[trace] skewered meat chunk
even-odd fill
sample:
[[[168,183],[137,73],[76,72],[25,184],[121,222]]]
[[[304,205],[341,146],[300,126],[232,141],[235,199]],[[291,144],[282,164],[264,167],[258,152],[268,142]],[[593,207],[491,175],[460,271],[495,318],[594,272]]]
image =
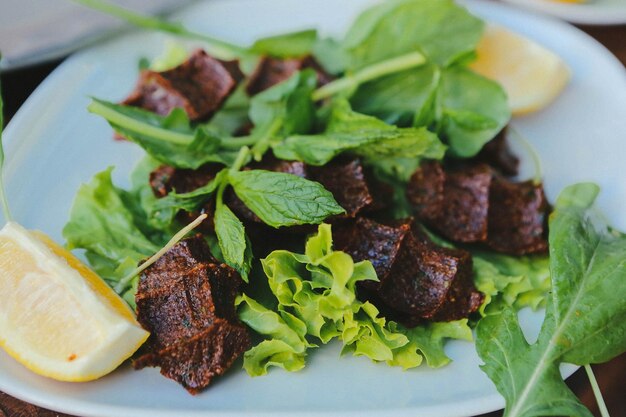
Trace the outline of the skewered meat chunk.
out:
[[[151,111],[160,115],[167,115],[175,108],[183,108],[191,121],[198,121],[207,120],[221,107],[223,103],[233,91],[243,76],[239,70],[236,62],[224,62],[211,57],[201,50],[197,50],[182,64],[170,70],[159,72],[148,70],[142,71],[135,89],[122,104],[138,107]]]
[[[234,306],[234,300],[242,282],[236,271],[224,264],[219,264],[210,254],[208,246],[202,237],[198,235],[184,240],[175,245],[156,262],[144,271],[140,279],[136,298],[138,322],[151,334],[139,357],[132,363],[137,370],[147,366],[159,366],[163,375],[177,381],[194,395],[208,386],[214,377],[223,374],[248,347],[250,343],[248,331],[238,320]]]
[[[313,57],[309,56],[298,58],[281,59],[266,56],[261,58],[254,71],[250,77],[246,86],[246,90],[249,95],[255,95],[291,77],[296,72],[310,67],[316,71],[318,80],[318,85],[323,85],[329,82],[332,78],[322,68]]]
[[[409,218],[392,225],[380,224],[360,216],[353,224],[340,226],[334,233],[335,247],[350,254],[355,261],[371,260],[379,278],[379,282],[362,282],[364,289],[373,294],[372,302],[377,303],[382,311],[408,325],[413,325],[425,321],[449,321],[463,318],[476,311],[482,302],[482,294],[475,289],[472,279],[472,263],[471,256],[467,251],[444,248],[436,245],[426,237]]]

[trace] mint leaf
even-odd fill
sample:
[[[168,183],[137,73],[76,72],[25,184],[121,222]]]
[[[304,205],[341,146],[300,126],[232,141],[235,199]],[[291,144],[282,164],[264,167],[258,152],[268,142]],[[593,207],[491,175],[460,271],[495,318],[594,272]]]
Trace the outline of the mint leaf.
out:
[[[215,229],[222,255],[226,263],[238,271],[246,282],[248,281],[248,276],[251,266],[252,257],[250,249],[250,244],[245,232],[244,226],[232,211],[227,206],[220,202],[216,206],[214,219]]]
[[[486,317],[478,323],[477,351],[485,363],[483,369],[494,382],[507,402],[506,416],[572,415],[577,416],[591,416],[590,412],[584,408],[563,382],[557,367],[562,361],[582,365],[609,360],[626,350],[626,301],[622,295],[626,289],[626,236],[606,228],[598,228],[590,219],[590,210],[599,188],[592,184],[578,184],[566,188],[557,199],[555,210],[551,216],[549,238],[552,291],[543,326],[536,343],[530,346],[523,337],[515,314],[508,308],[500,314]]]
[[[451,0],[444,0],[435,2],[428,0],[391,0],[370,8],[360,15],[350,28],[344,40],[344,46],[351,58],[350,69],[354,70],[373,63],[414,51],[423,52],[429,60],[440,66],[446,66],[473,51],[482,34],[483,24],[480,19],[473,16],[463,8],[458,6]]]
[[[290,174],[260,170],[250,170],[230,173],[230,182],[237,196],[262,220],[267,224],[274,227],[319,223],[329,216],[345,212],[338,204],[330,192],[326,190],[319,183],[307,180]]]
[[[122,278],[128,271],[134,269],[139,261],[159,250],[164,241],[154,241],[146,236],[142,231],[135,217],[137,213],[125,202],[122,196],[123,191],[116,188],[111,181],[112,167],[95,175],[91,183],[82,185],[75,198],[70,214],[70,219],[63,229],[63,235],[67,242],[68,249],[80,248],[86,250],[86,256],[98,274],[110,282],[115,282]]]

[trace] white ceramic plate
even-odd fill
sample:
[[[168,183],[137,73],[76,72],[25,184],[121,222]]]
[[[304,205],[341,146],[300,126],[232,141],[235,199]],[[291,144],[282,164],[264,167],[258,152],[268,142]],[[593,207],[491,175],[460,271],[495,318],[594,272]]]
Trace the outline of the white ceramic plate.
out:
[[[3,56],[0,66],[2,70],[14,69],[43,62],[61,57],[90,44],[124,26],[116,19],[74,3],[69,0],[0,0],[0,50]],[[175,10],[190,0],[114,0],[118,5],[146,13],[162,13]]]
[[[499,409],[505,404],[481,370],[472,342],[452,342],[445,349],[455,361],[444,369],[433,370],[423,367],[406,372],[361,358],[339,357],[339,346],[333,345],[312,351],[306,368],[297,374],[274,370],[266,377],[250,378],[241,369],[233,369],[203,394],[193,397],[174,382],[162,377],[156,369],[134,371],[126,367],[92,383],[60,383],[34,375],[0,351],[0,390],[35,404],[81,416],[326,416],[467,416]],[[113,177],[118,184],[127,185],[129,171],[143,152],[134,144],[113,141],[111,130],[103,120],[86,112],[89,95],[115,100],[123,98],[134,85],[138,58],[159,54],[165,36],[145,33],[125,36],[79,54],[66,61],[40,87],[11,121],[6,133],[8,161],[7,172],[8,196],[16,219],[25,226],[45,231],[58,241],[78,186],[109,165],[117,166]],[[593,39],[565,23],[532,16],[498,4],[471,1],[470,9],[489,20],[513,28],[554,50],[566,60],[574,73],[570,86],[552,106],[538,114],[515,120],[515,127],[533,143],[543,158],[548,197],[553,198],[563,186],[581,180],[594,180],[604,187],[599,204],[616,226],[626,229],[626,183],[623,179],[623,162],[626,157],[626,73],[622,65]],[[180,16],[189,26],[244,45],[260,35],[317,26],[324,34],[340,34],[369,1],[337,0],[216,0],[193,6]],[[536,331],[543,315],[522,311],[522,325]]]
[[[557,2],[556,0],[502,0],[509,3],[555,16],[573,23],[581,24],[602,25],[609,25],[626,24],[626,0],[588,0],[588,2],[582,4]]]

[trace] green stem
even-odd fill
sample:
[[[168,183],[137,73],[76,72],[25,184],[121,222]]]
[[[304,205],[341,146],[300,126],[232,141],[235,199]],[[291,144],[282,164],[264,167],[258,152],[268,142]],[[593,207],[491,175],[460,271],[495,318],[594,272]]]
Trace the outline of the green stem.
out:
[[[168,142],[180,145],[189,145],[193,140],[195,136],[165,129],[150,125],[116,111],[94,100],[88,107],[88,111],[104,118],[111,124],[122,127],[126,130],[139,134],[145,135]]]
[[[1,92],[1,83],[0,85],[0,199],[2,203],[2,210],[6,221],[8,222],[13,220],[9,207],[6,195],[4,184],[4,177],[3,172],[5,157],[2,139],[2,134],[4,126],[3,111],[3,102]],[[1,60],[1,54],[0,57]]]
[[[126,288],[133,278],[141,273],[155,262],[177,243],[187,235],[192,230],[209,216],[206,214],[202,214],[192,222],[183,228],[172,237],[163,248],[162,248],[151,257],[130,273],[118,282],[114,289],[119,294]]]
[[[240,149],[240,150],[231,168],[230,167],[230,172],[234,172],[233,173],[238,171],[248,162],[248,158],[250,153],[250,149],[246,146],[245,146]]]
[[[189,30],[180,24],[167,22],[155,17],[141,15],[130,10],[102,0],[73,0],[75,2],[126,21],[138,27],[153,30],[158,30],[174,34],[180,36],[202,41],[206,43],[210,53],[214,56],[220,59],[231,59],[249,54],[248,50],[242,47],[213,37]]]
[[[413,68],[423,65],[426,61],[425,56],[418,52],[412,52],[365,67],[351,75],[347,75],[331,82],[319,88],[313,92],[312,97],[314,101],[322,100],[343,91],[348,90],[368,81],[381,77]]]
[[[245,146],[255,145],[259,139],[252,136],[244,136],[242,137],[232,137],[222,138],[221,148],[229,150],[238,150]]]
[[[584,367],[590,382],[597,403],[602,417],[610,417],[609,413],[604,400],[598,384],[592,369],[590,365],[585,365]]]

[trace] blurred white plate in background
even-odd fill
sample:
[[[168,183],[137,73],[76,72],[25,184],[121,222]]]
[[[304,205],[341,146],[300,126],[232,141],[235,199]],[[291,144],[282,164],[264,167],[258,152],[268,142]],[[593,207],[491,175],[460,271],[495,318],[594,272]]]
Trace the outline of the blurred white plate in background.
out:
[[[626,24],[626,0],[589,0],[585,3],[566,3],[553,0],[503,0],[503,1],[526,8],[546,13],[577,24],[606,25]]]

